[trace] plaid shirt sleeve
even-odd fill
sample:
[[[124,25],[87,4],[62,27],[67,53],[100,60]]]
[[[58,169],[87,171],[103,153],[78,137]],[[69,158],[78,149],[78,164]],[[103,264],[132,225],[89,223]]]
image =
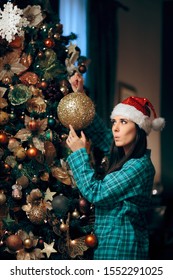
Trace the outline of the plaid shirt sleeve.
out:
[[[87,153],[85,147],[72,153],[67,159],[69,165],[73,173],[74,178],[81,193],[92,203],[100,207],[111,207],[117,203],[126,199],[131,199],[134,197],[138,198],[146,196],[148,199],[149,193],[147,192],[151,191],[152,182],[154,174],[154,168],[151,162],[150,158],[146,153],[142,158],[138,159],[132,159],[125,163],[121,170],[111,173],[105,176],[104,180],[98,180],[95,178],[94,171],[90,166],[89,157]]]
[[[91,125],[90,125],[85,129],[84,130],[85,135],[92,141],[93,145],[103,151],[106,156],[108,156],[110,152],[110,147],[113,140],[112,131],[109,127],[108,129],[105,124],[101,118],[96,114],[93,121]]]

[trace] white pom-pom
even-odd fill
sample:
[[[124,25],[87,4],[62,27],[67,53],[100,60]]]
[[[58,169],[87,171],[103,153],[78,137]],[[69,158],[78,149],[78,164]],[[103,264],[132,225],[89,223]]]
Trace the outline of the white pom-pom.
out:
[[[165,124],[165,119],[160,117],[159,118],[155,118],[152,122],[152,126],[153,130],[158,131],[162,130],[164,128]]]

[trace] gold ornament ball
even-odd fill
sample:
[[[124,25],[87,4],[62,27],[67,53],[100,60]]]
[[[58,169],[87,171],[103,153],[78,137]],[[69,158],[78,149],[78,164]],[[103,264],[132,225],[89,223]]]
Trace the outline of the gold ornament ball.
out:
[[[69,124],[71,124],[75,130],[79,130],[84,128],[88,126],[93,120],[95,113],[95,107],[93,102],[92,101],[86,94],[77,92],[73,92],[69,94],[68,94],[61,99],[59,103],[57,108],[57,112],[59,120],[65,127],[69,128]]]
[[[62,232],[66,232],[68,229],[68,225],[66,225],[63,221],[60,225],[60,231]]]
[[[0,205],[4,205],[6,201],[6,195],[2,192],[0,192]]]
[[[72,217],[77,219],[77,218],[81,217],[80,216],[79,212],[75,209],[72,213]]]
[[[26,238],[23,242],[24,247],[27,249],[29,249],[33,247],[33,240],[29,238]]]
[[[26,151],[23,147],[19,147],[14,153],[14,155],[18,161],[23,161],[26,157]]]

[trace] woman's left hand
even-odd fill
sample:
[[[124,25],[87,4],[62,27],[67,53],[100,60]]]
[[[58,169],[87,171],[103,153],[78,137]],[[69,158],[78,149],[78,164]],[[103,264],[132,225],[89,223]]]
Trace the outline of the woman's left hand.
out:
[[[87,144],[87,141],[84,133],[83,132],[82,130],[81,133],[81,137],[78,137],[78,136],[75,131],[73,127],[71,126],[73,125],[69,125],[69,127],[70,131],[67,139],[66,142],[68,146],[73,152],[78,150],[82,148],[86,148]]]
[[[69,81],[74,92],[82,92],[80,93],[84,92],[84,88],[83,87],[84,81],[82,75],[81,76],[78,72],[74,72],[76,73],[71,77],[70,77]]]

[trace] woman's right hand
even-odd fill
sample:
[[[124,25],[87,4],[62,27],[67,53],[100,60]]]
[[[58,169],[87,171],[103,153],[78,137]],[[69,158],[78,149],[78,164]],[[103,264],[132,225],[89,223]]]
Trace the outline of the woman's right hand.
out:
[[[84,92],[83,83],[84,85],[83,77],[77,72],[76,71],[74,75],[70,77],[69,81],[74,92],[79,92],[83,93]]]
[[[81,137],[78,137],[73,127],[71,126],[73,125],[69,125],[69,129],[70,129],[68,137],[66,141],[66,142],[68,146],[71,150],[73,152],[78,150],[82,148],[86,148],[87,145],[87,141],[84,133],[83,132],[82,130],[81,133]]]

